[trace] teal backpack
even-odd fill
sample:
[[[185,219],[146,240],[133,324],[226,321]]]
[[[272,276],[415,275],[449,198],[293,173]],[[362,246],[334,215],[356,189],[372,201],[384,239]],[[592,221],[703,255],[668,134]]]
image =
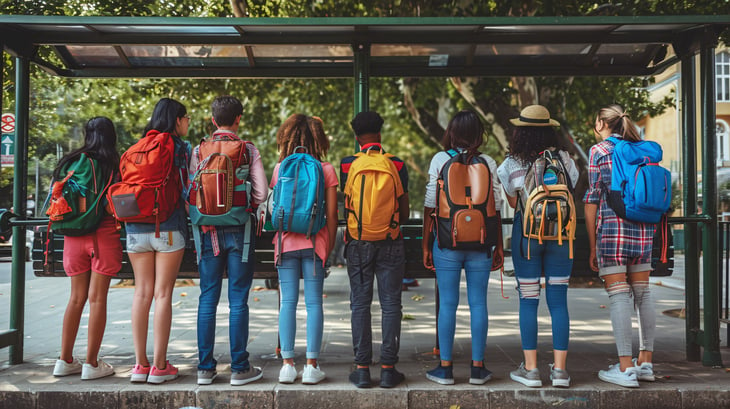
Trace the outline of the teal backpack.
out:
[[[103,198],[112,180],[113,174],[106,181],[96,160],[82,153],[76,161],[68,162],[61,170],[61,174],[66,174],[64,178],[53,183],[49,195],[49,205],[46,213],[49,217],[49,226],[55,233],[67,236],[82,236],[95,231],[106,212],[103,203]]]

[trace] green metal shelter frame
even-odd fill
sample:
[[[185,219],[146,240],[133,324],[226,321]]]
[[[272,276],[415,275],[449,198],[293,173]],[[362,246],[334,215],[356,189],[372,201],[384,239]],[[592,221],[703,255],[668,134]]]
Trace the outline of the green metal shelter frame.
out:
[[[370,77],[529,76],[652,76],[681,61],[683,169],[696,169],[697,133],[700,129],[703,164],[714,164],[717,149],[715,137],[715,50],[720,32],[730,26],[730,16],[573,17],[484,18],[202,18],[0,16],[0,46],[16,59],[16,136],[14,193],[13,204],[18,215],[26,213],[30,63],[54,75],[75,78],[268,78],[279,77],[354,78],[354,113],[369,109],[369,81]],[[687,359],[712,366],[722,365],[719,347],[719,282],[717,196],[717,175],[713,166],[702,166],[702,214],[697,214],[698,193],[696,172],[684,172],[684,206],[688,214],[672,221],[685,224]],[[13,256],[11,288],[10,329],[0,333],[0,347],[10,346],[10,364],[23,362],[25,277],[24,256],[26,219],[21,215],[10,222],[13,226]],[[696,245],[701,233],[703,246],[704,322],[700,330],[699,254]],[[700,118],[696,117],[698,75]],[[39,53],[44,47],[53,53]]]

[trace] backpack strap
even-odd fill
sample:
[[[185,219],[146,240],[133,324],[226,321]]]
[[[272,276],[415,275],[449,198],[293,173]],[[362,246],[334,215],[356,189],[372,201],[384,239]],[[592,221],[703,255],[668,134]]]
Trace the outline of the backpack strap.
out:
[[[244,230],[244,241],[242,251],[242,256],[241,260],[244,264],[249,261],[249,255],[251,244],[251,239],[252,225],[253,221],[249,220],[245,225]]]

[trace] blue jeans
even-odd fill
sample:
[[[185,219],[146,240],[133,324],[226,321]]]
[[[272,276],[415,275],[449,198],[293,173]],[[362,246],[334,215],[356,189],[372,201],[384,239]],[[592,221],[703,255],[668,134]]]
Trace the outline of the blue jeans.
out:
[[[249,369],[249,354],[246,349],[249,332],[249,308],[247,302],[253,278],[254,245],[252,236],[248,263],[241,262],[244,239],[243,231],[232,231],[225,232],[217,231],[220,251],[219,256],[214,256],[211,241],[212,233],[201,233],[201,259],[199,263],[200,277],[200,291],[197,324],[197,332],[199,355],[198,369],[205,370],[215,369],[217,363],[213,352],[215,341],[216,312],[221,293],[223,275],[226,268],[228,272],[229,328],[229,336],[231,359],[231,370],[236,371],[244,371]]]
[[[456,313],[459,301],[461,270],[465,269],[468,302],[470,311],[472,351],[472,361],[480,361],[484,359],[488,326],[488,313],[486,300],[490,270],[492,262],[490,255],[482,251],[472,251],[441,249],[435,241],[433,247],[433,258],[439,294],[438,333],[441,360],[451,361],[456,322]]]
[[[381,326],[382,330],[381,365],[395,365],[398,361],[399,343],[401,331],[402,306],[401,297],[405,260],[403,240],[387,240],[374,242],[354,240],[347,244],[346,251],[347,267],[350,285],[351,331],[356,365],[370,365],[372,361],[372,336],[371,311],[374,282],[377,276],[378,292],[382,314]]]
[[[569,340],[569,315],[567,305],[567,293],[570,275],[572,270],[573,260],[569,258],[569,242],[565,240],[561,246],[557,241],[544,241],[541,246],[537,239],[528,239],[523,236],[522,212],[516,212],[514,219],[512,238],[512,256],[520,299],[519,323],[523,350],[536,350],[538,333],[537,326],[537,318],[540,293],[540,279],[544,272],[546,284],[545,289],[546,297],[552,323],[553,349],[567,352]],[[530,259],[527,259],[529,245]]]
[[[294,348],[296,332],[296,313],[299,297],[299,280],[303,277],[305,302],[307,314],[306,328],[307,338],[306,359],[318,359],[323,335],[323,288],[325,273],[321,260],[318,256],[313,260],[314,255],[312,249],[303,249],[283,253],[278,268],[281,298],[279,318],[279,335],[281,343],[281,352],[282,358],[289,359],[294,358]]]

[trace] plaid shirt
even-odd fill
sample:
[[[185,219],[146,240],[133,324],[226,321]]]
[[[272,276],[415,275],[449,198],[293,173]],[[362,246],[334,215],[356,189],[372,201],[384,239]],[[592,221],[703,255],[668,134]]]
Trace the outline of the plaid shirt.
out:
[[[599,266],[604,267],[650,263],[655,225],[646,223],[638,223],[619,218],[607,202],[608,191],[611,184],[612,162],[612,156],[615,145],[609,141],[605,140],[593,146],[590,151],[589,168],[589,185],[584,198],[584,203],[599,204],[597,219],[597,255]]]

